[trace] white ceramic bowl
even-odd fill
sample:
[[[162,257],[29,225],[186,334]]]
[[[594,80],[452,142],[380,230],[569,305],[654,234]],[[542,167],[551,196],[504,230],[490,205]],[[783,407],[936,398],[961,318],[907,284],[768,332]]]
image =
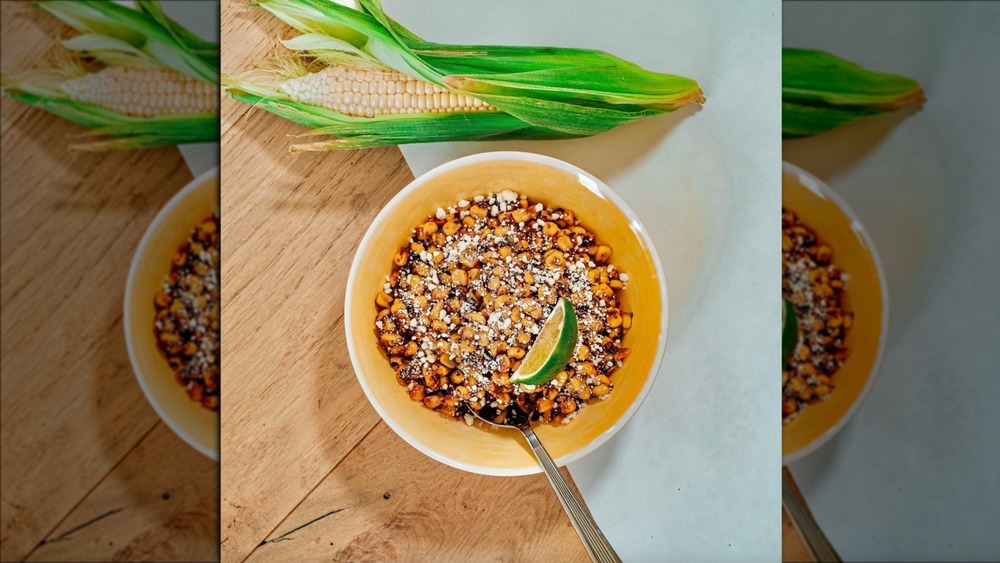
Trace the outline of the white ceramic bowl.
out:
[[[215,460],[219,460],[219,414],[208,410],[199,403],[190,400],[184,388],[177,383],[174,372],[157,346],[153,325],[155,314],[154,297],[170,271],[172,255],[189,239],[192,230],[206,217],[219,209],[219,178],[217,169],[201,175],[183,188],[159,211],[142,238],[131,263],[124,298],[124,329],[127,349],[136,378],[147,399],[162,420],[182,439],[203,454]]]
[[[790,464],[817,450],[843,428],[860,408],[875,382],[888,338],[889,314],[888,296],[884,272],[873,242],[858,217],[845,201],[819,179],[794,165],[783,163],[783,206],[795,212],[803,223],[816,232],[818,237],[833,248],[833,262],[849,275],[843,303],[854,314],[854,323],[844,341],[851,354],[838,371],[833,374],[834,389],[826,399],[810,404],[783,427],[783,464]]]
[[[612,377],[616,387],[607,400],[592,402],[567,425],[536,424],[535,431],[560,466],[579,459],[609,440],[636,412],[652,385],[665,351],[668,320],[667,292],[662,268],[649,236],[627,205],[601,181],[573,165],[545,156],[520,152],[493,152],[464,157],[445,164],[417,178],[395,196],[377,216],[361,242],[351,268],[345,299],[345,327],[348,347],[358,380],[373,407],[399,436],[426,455],[457,468],[476,473],[494,475],[521,475],[539,472],[540,467],[516,431],[477,424],[471,427],[444,417],[410,400],[377,344],[373,324],[376,311],[374,299],[391,270],[393,253],[408,240],[413,226],[424,221],[439,207],[447,207],[477,194],[511,189],[550,206],[572,209],[588,229],[613,249],[612,262],[631,277],[623,298],[623,308],[634,313],[632,328],[622,342],[633,352]]]

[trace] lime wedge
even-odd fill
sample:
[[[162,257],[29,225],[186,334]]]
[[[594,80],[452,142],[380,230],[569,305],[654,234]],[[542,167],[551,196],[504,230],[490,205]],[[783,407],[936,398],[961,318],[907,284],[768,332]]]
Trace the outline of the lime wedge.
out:
[[[556,305],[553,311],[543,325],[532,347],[527,353],[518,369],[509,380],[514,384],[537,385],[546,383],[554,378],[562,371],[572,358],[578,337],[577,317],[569,300],[562,298]]]
[[[782,315],[782,370],[786,366],[793,353],[798,341],[798,324],[797,315],[793,304],[786,299],[783,304]]]

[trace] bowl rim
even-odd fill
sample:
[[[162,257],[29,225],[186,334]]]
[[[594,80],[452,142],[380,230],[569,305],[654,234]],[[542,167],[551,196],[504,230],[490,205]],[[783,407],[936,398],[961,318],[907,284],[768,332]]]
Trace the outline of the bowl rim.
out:
[[[657,351],[652,365],[641,390],[632,403],[607,429],[582,447],[554,460],[557,466],[563,466],[580,459],[599,448],[625,426],[646,399],[660,369],[667,345],[669,322],[669,307],[667,287],[661,261],[649,234],[632,209],[604,182],[573,164],[545,155],[520,151],[490,151],[461,157],[444,163],[418,176],[394,196],[375,217],[358,246],[351,267],[345,290],[345,328],[347,344],[355,375],[369,402],[391,429],[409,444],[424,454],[444,464],[472,473],[495,476],[519,476],[540,473],[543,469],[538,465],[515,468],[501,468],[455,461],[427,448],[401,425],[392,416],[380,403],[362,375],[351,329],[352,303],[349,293],[354,286],[359,265],[379,225],[383,223],[392,210],[401,205],[407,196],[435,178],[458,168],[495,161],[519,161],[539,164],[577,175],[578,182],[587,189],[609,200],[622,211],[630,221],[633,230],[647,246],[659,281],[659,291],[663,302]]]
[[[133,373],[147,400],[159,416],[176,435],[202,454],[216,461],[220,460],[220,449],[213,449],[198,441],[186,433],[180,425],[172,419],[148,386],[141,371],[132,335],[132,329],[129,311],[131,298],[140,264],[154,238],[154,234],[174,209],[193,192],[214,178],[218,183],[219,175],[219,168],[215,167],[194,178],[176,193],[171,198],[159,211],[147,228],[132,258],[125,287],[123,303],[125,341]]]
[[[782,172],[794,175],[802,186],[820,196],[833,202],[850,221],[853,232],[861,239],[873,260],[878,277],[882,303],[881,329],[876,357],[864,386],[852,404],[830,428],[806,445],[783,456],[782,464],[787,465],[803,459],[816,451],[843,429],[865,402],[876,380],[881,367],[889,335],[890,305],[885,271],[876,248],[867,230],[854,210],[835,192],[825,182],[800,167],[782,160]]]

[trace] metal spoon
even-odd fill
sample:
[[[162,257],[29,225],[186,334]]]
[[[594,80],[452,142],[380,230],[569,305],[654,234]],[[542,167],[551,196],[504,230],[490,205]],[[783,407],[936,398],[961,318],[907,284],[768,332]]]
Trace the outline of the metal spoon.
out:
[[[621,563],[620,559],[597,525],[592,515],[580,497],[568,483],[532,429],[530,423],[531,413],[525,413],[523,419],[510,424],[499,424],[480,416],[478,412],[470,409],[473,415],[489,425],[506,428],[513,428],[520,431],[528,443],[544,471],[572,525],[578,534],[591,560],[600,563]],[[518,415],[523,411],[513,409]]]

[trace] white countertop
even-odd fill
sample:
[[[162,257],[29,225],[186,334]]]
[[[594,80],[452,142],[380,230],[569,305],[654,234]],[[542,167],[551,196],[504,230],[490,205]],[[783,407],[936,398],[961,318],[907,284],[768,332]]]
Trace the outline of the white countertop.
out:
[[[1000,112],[1000,4],[992,3],[784,3],[784,45],[824,49],[873,69],[899,73],[920,80],[929,100],[921,111],[877,118],[810,139],[785,142],[785,158],[820,176],[849,203],[869,229],[886,269],[890,306],[890,338],[881,372],[867,401],[841,434],[814,454],[791,468],[821,526],[845,560],[970,561],[1000,558],[1000,410],[996,405],[1000,382],[1000,291],[1000,221]]]
[[[780,487],[779,342],[780,106],[777,94],[780,86],[780,23],[778,2],[593,1],[584,5],[567,0],[540,2],[404,2],[388,0],[383,3],[389,15],[423,37],[442,42],[554,45],[603,49],[652,69],[698,79],[708,99],[704,106],[632,124],[594,138],[553,142],[456,143],[403,146],[403,153],[415,175],[458,156],[493,150],[523,150],[550,155],[580,166],[607,182],[636,212],[653,237],[666,272],[671,312],[669,341],[663,367],[647,400],[630,424],[607,444],[570,469],[603,530],[625,561],[777,561],[780,557]]]

